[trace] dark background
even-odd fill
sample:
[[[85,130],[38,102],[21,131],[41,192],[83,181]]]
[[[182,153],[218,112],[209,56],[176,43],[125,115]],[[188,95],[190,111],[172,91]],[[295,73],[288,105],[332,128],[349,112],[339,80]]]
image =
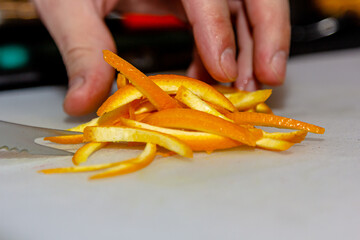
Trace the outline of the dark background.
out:
[[[67,85],[67,79],[64,65],[55,44],[37,16],[33,6],[28,1],[8,1],[0,0],[0,90],[5,90],[24,87],[30,87],[44,85]],[[291,12],[292,38],[290,55],[291,59],[299,55],[357,47],[360,43],[360,31],[357,13],[348,6],[340,6],[341,11],[330,12],[326,10],[315,0],[290,0]],[[117,46],[119,55],[126,59],[145,72],[167,71],[185,69],[191,61],[192,45],[192,35],[188,28],[169,28],[165,27],[152,29],[135,29],[125,26],[119,18],[113,17],[106,20],[114,36]],[[340,5],[346,1],[339,0]]]

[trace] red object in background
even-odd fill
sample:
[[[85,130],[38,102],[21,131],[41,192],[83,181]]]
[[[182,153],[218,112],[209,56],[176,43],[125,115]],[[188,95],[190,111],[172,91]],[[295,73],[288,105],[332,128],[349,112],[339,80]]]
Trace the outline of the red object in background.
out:
[[[182,29],[187,28],[187,24],[176,17],[172,15],[156,15],[140,14],[136,14],[132,13],[130,14],[126,14],[122,15],[122,21],[125,27],[133,30],[156,29]]]

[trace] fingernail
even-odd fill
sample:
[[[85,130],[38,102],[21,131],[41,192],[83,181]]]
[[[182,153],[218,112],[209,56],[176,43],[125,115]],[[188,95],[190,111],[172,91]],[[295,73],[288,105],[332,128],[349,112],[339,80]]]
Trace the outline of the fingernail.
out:
[[[237,68],[237,66],[235,58],[235,53],[233,49],[229,48],[226,48],[221,55],[220,60],[220,65],[223,71],[227,78],[231,81],[235,81],[236,78],[238,73]]]
[[[285,76],[286,72],[286,68],[287,54],[283,51],[278,51],[273,57],[271,61],[271,64],[273,71],[275,74],[277,78],[277,79],[280,83],[284,81]]]
[[[76,91],[81,88],[84,84],[84,82],[85,82],[83,77],[77,77],[75,78],[70,80],[69,83],[69,92],[73,92]]]

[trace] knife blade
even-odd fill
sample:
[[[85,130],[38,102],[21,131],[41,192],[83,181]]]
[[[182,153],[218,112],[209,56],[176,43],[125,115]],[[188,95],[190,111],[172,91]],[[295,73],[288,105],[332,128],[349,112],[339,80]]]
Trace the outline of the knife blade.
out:
[[[15,149],[19,151],[26,151],[32,154],[41,155],[58,155],[60,156],[73,155],[73,153],[63,150],[40,145],[34,142],[36,138],[53,136],[57,136],[79,134],[83,134],[80,132],[74,132],[70,131],[39,127],[32,126],[15,123],[8,122],[0,120],[0,149],[5,148],[9,150]]]

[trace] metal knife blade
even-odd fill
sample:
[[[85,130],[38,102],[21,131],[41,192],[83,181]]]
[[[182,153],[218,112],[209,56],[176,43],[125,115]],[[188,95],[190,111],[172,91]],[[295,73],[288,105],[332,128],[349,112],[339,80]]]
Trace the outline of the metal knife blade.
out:
[[[64,156],[69,155],[73,155],[73,153],[67,151],[40,145],[34,142],[35,139],[41,137],[55,136],[66,135],[81,134],[83,133],[63,130],[54,129],[38,127],[31,126],[8,122],[0,120],[0,148],[15,149],[19,151],[25,150],[31,154],[46,155],[59,155]]]

